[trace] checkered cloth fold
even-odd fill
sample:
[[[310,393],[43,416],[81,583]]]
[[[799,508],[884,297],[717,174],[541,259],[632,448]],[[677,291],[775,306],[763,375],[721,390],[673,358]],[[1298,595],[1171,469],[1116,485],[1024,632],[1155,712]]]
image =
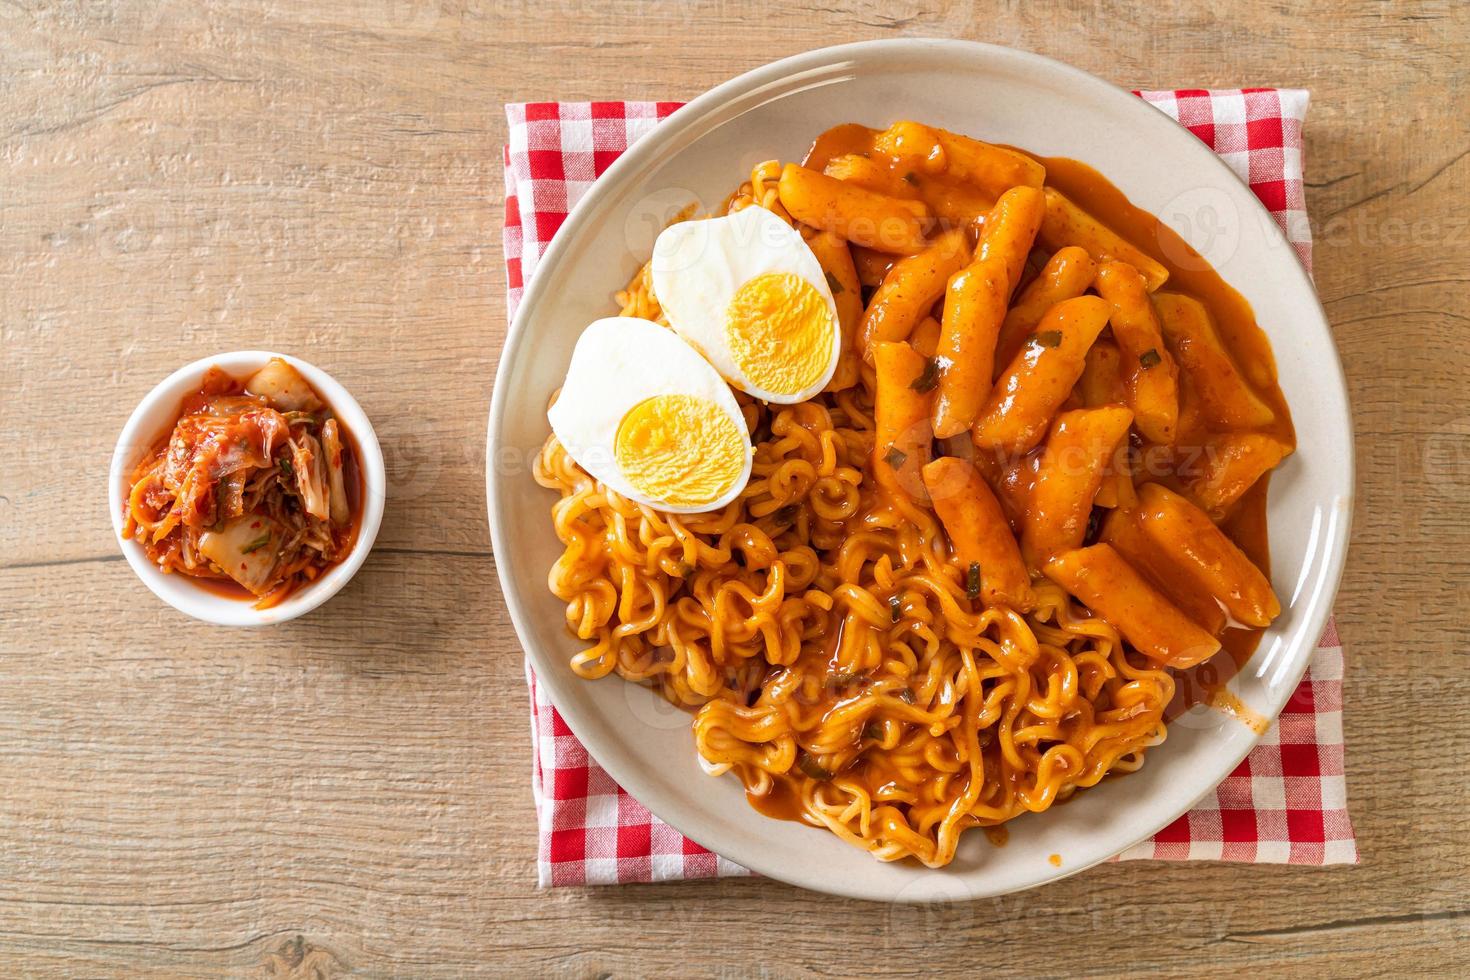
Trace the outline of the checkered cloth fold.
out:
[[[1342,718],[1343,653],[1334,622],[1329,621],[1300,686],[1262,740],[1208,798],[1149,840],[1126,850],[1119,859],[1214,860],[1308,864],[1355,863],[1357,850],[1346,807]],[[581,745],[548,700],[527,663],[534,765],[533,786],[539,825],[538,875],[542,886],[607,884],[747,874],[747,870],[704,849],[658,819],[611,780]],[[505,249],[509,308],[512,315],[537,263],[574,204],[625,149],[680,106],[672,102],[515,103],[506,107],[510,140],[505,152]],[[1135,93],[1187,127],[1243,177],[1279,223],[1309,270],[1312,241],[1304,201],[1301,131],[1309,97],[1302,90],[1255,89],[1146,91]]]

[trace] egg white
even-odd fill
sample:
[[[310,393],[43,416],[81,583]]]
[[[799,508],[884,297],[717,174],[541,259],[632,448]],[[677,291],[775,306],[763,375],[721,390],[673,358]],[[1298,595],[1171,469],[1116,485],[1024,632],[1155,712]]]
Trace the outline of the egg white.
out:
[[[822,390],[831,379],[841,352],[842,341],[836,306],[822,266],[798,231],[768,210],[755,205],[725,217],[679,222],[665,229],[656,240],[652,257],[653,292],[672,328],[695,346],[730,384],[768,403],[790,404],[805,401]],[[739,368],[731,354],[725,331],[726,311],[739,288],[751,279],[766,274],[792,273],[811,284],[828,306],[832,327],[831,351],[819,380],[799,392],[788,394],[770,392],[754,385]]]
[[[618,494],[670,513],[698,513],[721,509],[738,495],[749,481],[754,456],[745,422],[731,389],[703,357],[666,327],[638,317],[608,317],[590,323],[576,343],[565,381],[547,415],[555,436],[572,458],[596,479]],[[631,485],[616,462],[615,441],[622,421],[629,411],[650,397],[670,394],[692,395],[711,401],[734,420],[741,434],[746,434],[741,474],[729,491],[709,504],[674,506],[646,495]]]

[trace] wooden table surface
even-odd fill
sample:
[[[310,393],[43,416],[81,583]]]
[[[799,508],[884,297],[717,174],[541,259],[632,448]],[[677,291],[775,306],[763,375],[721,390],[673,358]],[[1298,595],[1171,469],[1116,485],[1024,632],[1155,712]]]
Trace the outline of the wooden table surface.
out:
[[[1470,522],[1470,346],[1467,4],[1344,1],[1307,17],[1273,0],[1228,5],[952,3],[693,4],[359,0],[247,3],[2,0],[0,25],[0,517],[0,973],[99,975],[457,975],[483,971],[603,975],[803,975],[827,972],[1094,974],[1249,969],[1339,976],[1470,969],[1470,682]],[[754,65],[833,42],[904,35],[965,36],[1042,51],[1131,87],[1282,85],[1312,90],[1305,149],[1318,283],[1350,380],[1360,484],[1351,553],[1337,608],[1347,652],[1348,786],[1363,862],[1333,869],[1136,863],[1103,867],[1032,893],[948,908],[887,907],[815,896],[764,879],[538,892],[522,659],[500,597],[483,514],[483,439],[491,381],[506,328],[500,243],[502,102],[528,99],[687,98]],[[379,544],[357,579],[323,610],[281,628],[250,633],[199,626],[153,599],[120,558],[105,508],[105,476],[116,432],[141,395],[182,362],[252,346],[295,352],[327,367],[359,397],[383,439],[392,485]]]

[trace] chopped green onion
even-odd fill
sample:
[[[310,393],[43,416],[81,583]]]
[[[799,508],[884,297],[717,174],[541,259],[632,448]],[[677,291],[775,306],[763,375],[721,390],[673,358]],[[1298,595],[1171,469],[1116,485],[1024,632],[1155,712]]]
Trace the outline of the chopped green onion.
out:
[[[1090,510],[1089,517],[1084,536],[1084,543],[1089,545],[1097,541],[1105,510],[1099,507],[1094,507]]]
[[[294,477],[294,471],[289,458],[283,456],[278,461],[282,476],[288,480]]]
[[[908,704],[916,704],[916,699],[914,693],[910,688],[905,687],[895,694],[898,698]]]
[[[1139,359],[1141,367],[1145,369],[1149,369],[1161,363],[1162,358],[1157,349],[1152,348],[1140,354]]]
[[[692,576],[696,570],[694,565],[687,562],[680,562],[678,569],[680,577],[686,579]]]
[[[1047,348],[1055,348],[1059,346],[1062,340],[1062,333],[1058,330],[1048,330],[1031,334],[1031,341],[1036,345]]]
[[[970,562],[968,569],[966,591],[967,596],[972,599],[976,598],[979,595],[981,587],[981,568],[979,562]]]
[[[896,447],[890,447],[883,460],[893,469],[899,469],[906,461],[907,455]]]
[[[809,777],[815,780],[822,781],[830,780],[833,776],[831,772],[820,766],[814,757],[803,750],[798,759],[798,767]]]
[[[921,374],[910,384],[910,388],[916,392],[925,393],[934,389],[937,385],[939,378],[938,358],[930,357],[925,359],[925,365]]]
[[[861,737],[868,740],[881,741],[883,737],[883,731],[882,726],[876,723],[869,723],[862,728]]]
[[[892,622],[895,623],[899,622],[901,617],[901,597],[897,594],[893,594],[888,600]]]
[[[241,554],[248,554],[260,549],[268,545],[271,539],[271,534],[268,532],[259,538],[251,542],[240,549]]]
[[[834,296],[841,294],[845,291],[841,282],[829,271],[825,271],[824,273],[829,289]]]

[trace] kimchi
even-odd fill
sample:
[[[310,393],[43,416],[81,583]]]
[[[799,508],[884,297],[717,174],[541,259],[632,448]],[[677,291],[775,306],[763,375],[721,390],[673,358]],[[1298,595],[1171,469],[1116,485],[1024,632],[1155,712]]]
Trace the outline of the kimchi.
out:
[[[297,370],[283,359],[276,358],[242,382],[215,366],[206,373],[199,389],[184,399],[172,430],[133,471],[123,534],[137,541],[163,572],[184,574],[253,600],[256,608],[272,607],[346,557],[355,542],[361,495],[360,473],[349,432]]]

